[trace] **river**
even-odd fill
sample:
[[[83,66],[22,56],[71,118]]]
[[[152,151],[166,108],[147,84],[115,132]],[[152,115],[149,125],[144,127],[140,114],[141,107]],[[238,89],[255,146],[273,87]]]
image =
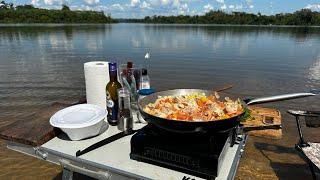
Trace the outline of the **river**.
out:
[[[26,114],[57,101],[75,101],[80,97],[85,95],[85,89],[83,69],[83,63],[96,60],[113,61],[123,63],[130,59],[136,64],[148,66],[152,85],[157,90],[180,88],[195,88],[210,89],[229,84],[234,86],[229,92],[244,97],[255,97],[288,93],[309,91],[311,89],[320,89],[320,27],[241,26],[203,25],[160,25],[138,24],[114,24],[108,25],[92,24],[71,25],[57,24],[47,24],[27,25],[21,24],[5,25],[1,24],[0,32],[0,126],[6,125]],[[286,113],[286,109],[298,109],[319,110],[320,98],[314,97],[262,105],[280,109],[283,117],[283,138],[279,140],[268,140],[260,138],[249,137],[244,157],[241,161],[237,176],[240,179],[251,179],[262,178],[269,179],[290,177],[295,178],[311,178],[308,167],[295,151],[294,146],[298,139],[295,121]],[[17,162],[34,176],[36,170],[27,165],[31,163],[37,164],[33,158],[25,158],[5,149],[3,143],[0,148],[0,157],[6,157],[11,154],[9,160],[1,160],[2,171],[9,176],[16,176],[20,172],[13,167]],[[305,129],[307,138],[314,141],[319,141],[320,133],[315,129]],[[46,164],[38,166],[47,174],[50,170],[50,177],[55,177],[58,170]],[[146,52],[150,52],[151,58],[147,60],[143,59]]]

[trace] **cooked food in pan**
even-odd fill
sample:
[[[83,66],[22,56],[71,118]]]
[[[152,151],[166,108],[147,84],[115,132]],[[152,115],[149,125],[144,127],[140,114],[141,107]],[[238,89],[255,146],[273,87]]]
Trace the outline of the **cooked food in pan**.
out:
[[[240,100],[241,99],[233,100],[227,97],[223,100],[218,100],[220,99],[219,95],[215,91],[214,95],[207,96],[203,93],[194,93],[186,95],[174,96],[159,96],[157,100],[153,103],[150,103],[144,107],[144,111],[149,114],[159,117],[173,120],[190,121],[211,121],[225,119],[241,114],[243,111],[243,107]]]

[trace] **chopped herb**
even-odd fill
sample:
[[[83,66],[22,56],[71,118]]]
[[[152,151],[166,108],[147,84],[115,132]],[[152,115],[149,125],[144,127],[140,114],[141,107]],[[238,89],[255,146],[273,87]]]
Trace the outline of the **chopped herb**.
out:
[[[241,120],[242,121],[249,120],[251,117],[251,110],[247,108],[244,109],[244,114]]]

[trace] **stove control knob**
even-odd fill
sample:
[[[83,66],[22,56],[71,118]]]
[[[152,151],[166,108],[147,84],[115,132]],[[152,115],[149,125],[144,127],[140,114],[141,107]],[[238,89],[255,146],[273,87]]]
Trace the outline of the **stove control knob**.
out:
[[[244,152],[244,149],[240,149],[240,154],[239,152],[240,157],[242,157]]]

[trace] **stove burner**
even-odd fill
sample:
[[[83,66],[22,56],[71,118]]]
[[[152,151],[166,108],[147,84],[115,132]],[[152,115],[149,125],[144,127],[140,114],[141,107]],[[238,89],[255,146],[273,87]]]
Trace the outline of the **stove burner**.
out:
[[[236,129],[223,133],[208,133],[199,135],[183,134],[170,133],[159,129],[150,125],[147,125],[136,133],[131,139],[131,149],[130,158],[136,160],[145,162],[180,171],[208,179],[214,179],[218,174],[221,161],[223,159],[226,149],[234,144],[236,135]]]

